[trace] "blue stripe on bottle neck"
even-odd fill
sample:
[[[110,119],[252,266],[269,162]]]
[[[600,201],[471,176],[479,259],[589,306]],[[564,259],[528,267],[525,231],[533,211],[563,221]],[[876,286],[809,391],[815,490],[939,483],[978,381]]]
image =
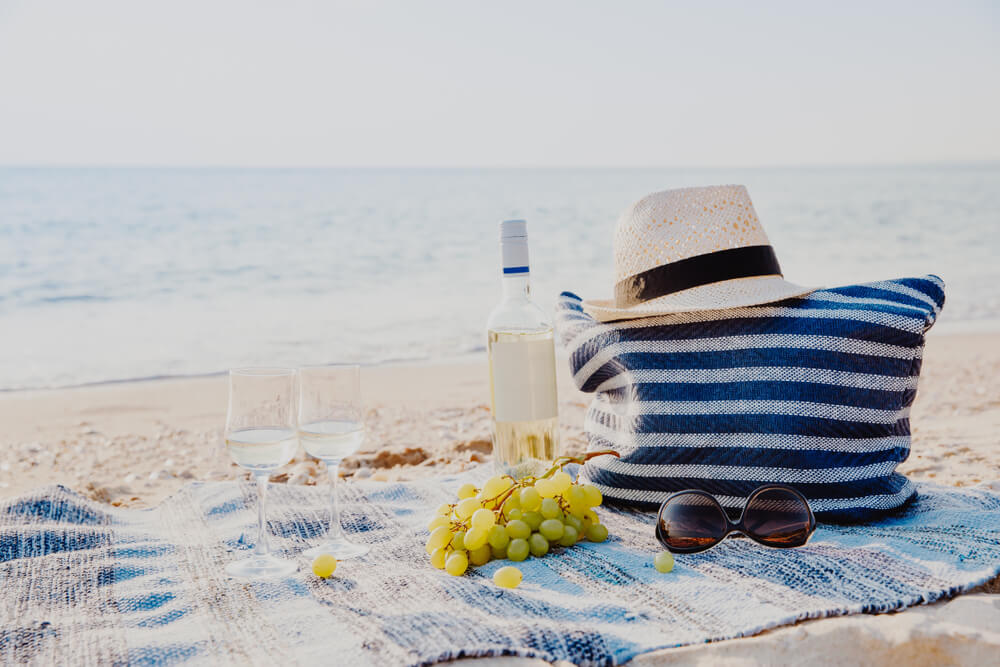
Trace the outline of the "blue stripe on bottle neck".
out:
[[[518,267],[504,267],[503,272],[505,275],[510,274],[514,274],[529,273],[529,266],[520,266]]]

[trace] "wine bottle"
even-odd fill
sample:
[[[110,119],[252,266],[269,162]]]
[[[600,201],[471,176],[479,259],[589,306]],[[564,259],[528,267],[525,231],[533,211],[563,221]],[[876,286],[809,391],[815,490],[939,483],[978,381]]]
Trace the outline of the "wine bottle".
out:
[[[553,327],[541,308],[531,300],[526,222],[522,220],[507,220],[500,223],[503,298],[488,319],[488,353],[490,373],[493,453],[494,465],[498,472],[519,478],[540,473],[558,454],[559,434]]]

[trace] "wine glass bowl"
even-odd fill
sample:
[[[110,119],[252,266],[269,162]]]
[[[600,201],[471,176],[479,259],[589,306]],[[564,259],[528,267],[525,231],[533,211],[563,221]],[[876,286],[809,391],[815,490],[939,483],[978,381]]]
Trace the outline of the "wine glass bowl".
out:
[[[250,579],[262,579],[286,576],[296,571],[297,567],[293,561],[279,558],[270,553],[266,534],[265,505],[268,476],[276,469],[288,463],[297,451],[298,443],[296,430],[295,393],[296,370],[289,368],[246,368],[231,370],[229,376],[229,400],[225,431],[226,448],[232,459],[254,476],[258,493],[258,538],[252,554],[249,558],[233,562],[226,566],[227,573],[234,577]]]
[[[368,552],[368,546],[352,542],[346,536],[341,525],[336,488],[341,460],[359,451],[365,435],[363,408],[360,387],[360,367],[356,365],[306,366],[299,370],[298,432],[300,442],[307,453],[325,462],[330,479],[330,525],[324,542],[304,553],[311,557],[321,554],[330,554],[339,560],[361,556]]]

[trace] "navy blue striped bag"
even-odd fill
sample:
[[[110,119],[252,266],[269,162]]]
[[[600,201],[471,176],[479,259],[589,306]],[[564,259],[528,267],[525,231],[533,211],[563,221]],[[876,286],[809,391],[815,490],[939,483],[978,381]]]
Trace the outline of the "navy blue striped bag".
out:
[[[606,323],[600,323],[584,312],[580,298],[566,291],[560,298],[556,319],[560,338],[570,354],[570,366],[579,389],[595,394],[584,421],[591,451],[612,448],[622,457],[596,457],[583,468],[583,476],[598,487],[610,502],[654,509],[673,492],[694,487],[714,494],[727,509],[740,509],[752,490],[765,483],[787,483],[806,495],[819,519],[841,522],[867,521],[899,508],[914,497],[915,485],[894,470],[910,453],[909,411],[915,395],[926,334],[944,304],[943,282],[935,275],[819,290],[802,297],[759,306],[679,313]]]

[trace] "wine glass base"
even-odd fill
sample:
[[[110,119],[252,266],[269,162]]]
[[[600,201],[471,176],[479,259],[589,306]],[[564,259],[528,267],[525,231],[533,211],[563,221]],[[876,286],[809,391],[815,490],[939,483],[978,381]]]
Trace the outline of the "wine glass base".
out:
[[[298,565],[293,561],[283,559],[269,555],[264,556],[253,556],[249,558],[229,563],[224,570],[232,577],[244,579],[271,579],[289,576],[297,571]]]
[[[367,554],[370,550],[370,546],[355,543],[343,538],[339,538],[325,541],[317,546],[303,552],[304,555],[310,558],[314,558],[322,554],[329,554],[334,556],[338,560],[342,560],[359,557]]]

